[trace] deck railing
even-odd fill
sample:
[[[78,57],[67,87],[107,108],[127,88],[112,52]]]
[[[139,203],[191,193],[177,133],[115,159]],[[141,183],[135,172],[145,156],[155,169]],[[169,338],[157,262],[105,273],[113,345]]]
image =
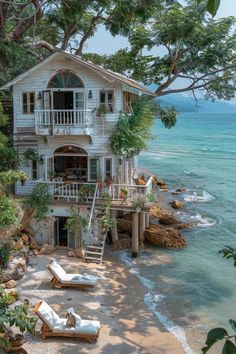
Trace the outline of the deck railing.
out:
[[[93,119],[91,110],[35,110],[35,122],[36,126],[41,127],[65,126],[78,127],[86,127],[90,125],[92,125]]]
[[[150,193],[152,189],[152,176],[145,185],[119,184],[112,184],[108,187],[104,186],[102,189],[98,187],[97,183],[66,181],[64,181],[60,178],[55,179],[52,181],[42,181],[44,180],[33,181],[34,183],[31,188],[30,181],[26,181],[26,183],[22,190],[28,191],[30,189],[27,187],[28,183],[31,191],[34,185],[38,183],[44,183],[48,185],[48,189],[49,193],[53,196],[55,200],[61,200],[69,202],[80,202],[95,203],[94,198],[96,192],[96,199],[103,199],[104,193],[108,193],[113,201],[123,201],[122,192],[124,190],[126,190],[126,199],[134,202],[138,198],[145,200],[148,193]],[[18,185],[19,192],[21,187],[19,183]]]

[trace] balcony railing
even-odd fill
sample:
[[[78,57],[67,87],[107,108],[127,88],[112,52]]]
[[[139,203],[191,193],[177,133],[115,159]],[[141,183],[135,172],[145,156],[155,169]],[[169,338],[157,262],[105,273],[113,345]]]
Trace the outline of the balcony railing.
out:
[[[33,185],[30,181],[26,181],[25,186],[18,184],[17,189],[17,194],[30,194],[34,186],[38,183],[44,183],[48,185],[48,189],[49,193],[53,196],[55,200],[67,202],[92,203],[97,184],[95,183],[78,182],[68,181],[68,182],[58,178],[52,181],[46,181],[42,180],[34,181]],[[152,188],[152,176],[145,185],[117,184],[112,184],[108,187],[104,187],[96,192],[96,196],[97,200],[102,200],[105,193],[109,194],[112,200],[113,201],[122,203],[123,199],[121,196],[121,192],[125,189],[127,191],[126,200],[130,203],[140,198],[145,201],[147,194],[151,192]],[[123,204],[127,206],[127,203]]]
[[[35,117],[36,133],[39,135],[57,135],[70,134],[81,133],[80,129],[91,128],[93,125],[93,116],[91,110],[35,110]],[[86,134],[86,132],[83,133]]]

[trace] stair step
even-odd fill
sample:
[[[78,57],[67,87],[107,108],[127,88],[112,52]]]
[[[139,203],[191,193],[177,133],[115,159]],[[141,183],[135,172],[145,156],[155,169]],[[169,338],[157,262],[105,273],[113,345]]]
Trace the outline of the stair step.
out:
[[[90,245],[88,246],[87,246],[86,250],[87,248],[87,250],[91,248],[94,249],[102,250],[104,248],[101,246],[94,246]]]
[[[102,260],[101,256],[100,258],[92,257],[86,257],[88,256],[84,257],[85,260],[98,261],[100,262]]]
[[[86,256],[88,254],[92,254],[101,256],[102,254],[102,252],[97,252],[86,250]]]

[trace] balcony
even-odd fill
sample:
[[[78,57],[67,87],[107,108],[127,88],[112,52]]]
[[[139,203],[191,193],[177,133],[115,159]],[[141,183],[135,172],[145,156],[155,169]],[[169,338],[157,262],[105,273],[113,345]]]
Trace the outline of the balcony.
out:
[[[31,194],[33,187],[39,183],[47,184],[49,193],[52,195],[55,201],[70,203],[86,204],[90,205],[92,204],[97,183],[67,181],[63,181],[61,178],[57,178],[52,181],[47,180],[27,181],[23,187],[20,183],[17,183],[17,195],[27,195]],[[98,189],[96,197],[97,204],[104,204],[104,193],[110,195],[112,203],[111,206],[118,209],[133,209],[134,202],[140,199],[144,201],[146,200],[146,196],[152,192],[152,178],[151,176],[145,185],[121,184],[112,184],[108,187],[104,186]],[[121,198],[121,191],[125,189],[128,192],[125,198]]]
[[[55,136],[74,135],[93,135],[93,116],[91,110],[35,110],[35,119],[36,135],[51,135]]]

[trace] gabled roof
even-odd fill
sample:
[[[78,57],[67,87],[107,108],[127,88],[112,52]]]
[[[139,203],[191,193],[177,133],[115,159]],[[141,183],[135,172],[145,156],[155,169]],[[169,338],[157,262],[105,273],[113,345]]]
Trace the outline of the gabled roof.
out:
[[[0,88],[0,90],[4,90],[8,89],[13,85],[20,81],[36,70],[40,68],[40,67],[54,59],[57,55],[62,55],[67,58],[75,61],[82,66],[88,68],[96,73],[100,76],[105,80],[109,82],[113,82],[117,81],[132,87],[148,95],[155,97],[156,95],[148,89],[138,82],[129,78],[125,77],[126,76],[120,74],[104,68],[89,61],[83,61],[80,57],[70,53],[59,50],[57,50],[48,57],[27,71],[10,81]]]

